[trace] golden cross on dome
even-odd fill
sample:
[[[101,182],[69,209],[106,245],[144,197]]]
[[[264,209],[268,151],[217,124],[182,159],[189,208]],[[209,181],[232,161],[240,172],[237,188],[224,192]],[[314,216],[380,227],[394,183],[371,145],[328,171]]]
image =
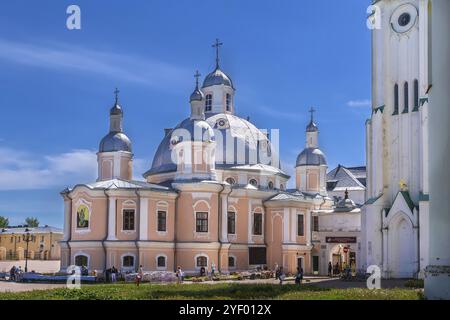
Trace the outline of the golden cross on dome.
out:
[[[216,66],[218,69],[219,65],[219,50],[221,45],[222,47],[223,43],[219,41],[220,40],[216,38],[216,40],[215,44],[212,45],[212,47],[216,48]]]
[[[402,191],[407,191],[408,186],[407,185],[407,184],[404,179],[400,179],[399,184],[401,192]]]

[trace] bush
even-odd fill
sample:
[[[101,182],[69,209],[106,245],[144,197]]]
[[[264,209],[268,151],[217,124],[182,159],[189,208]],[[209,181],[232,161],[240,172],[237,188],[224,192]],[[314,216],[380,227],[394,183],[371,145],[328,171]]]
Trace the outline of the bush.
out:
[[[405,287],[412,288],[424,288],[424,280],[422,279],[411,279],[407,281],[406,280]]]

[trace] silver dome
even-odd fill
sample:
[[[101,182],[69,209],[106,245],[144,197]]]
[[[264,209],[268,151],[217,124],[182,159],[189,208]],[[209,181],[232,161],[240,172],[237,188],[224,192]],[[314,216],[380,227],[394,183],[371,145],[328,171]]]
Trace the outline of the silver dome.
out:
[[[204,95],[202,91],[197,87],[196,88],[192,94],[191,94],[190,98],[190,102],[195,101],[202,101],[204,99]]]
[[[216,161],[215,165],[216,169],[224,169],[238,166],[259,164],[262,163],[259,152],[255,160],[250,156],[250,152],[263,145],[270,149],[271,145],[265,134],[249,122],[232,114],[218,113],[210,114],[205,120],[213,130],[216,136]],[[171,152],[171,145],[172,135],[177,128],[189,129],[192,125],[190,119],[186,119],[164,137],[155,154],[151,169],[144,174],[144,176],[166,172],[172,172],[176,171],[176,164],[172,163]],[[242,159],[237,157],[238,141],[245,147],[241,153]],[[225,156],[229,145],[233,146],[232,154],[234,159],[230,159]],[[270,163],[263,163],[277,168],[281,168],[279,163],[274,164]],[[233,143],[226,143],[229,138],[234,139]],[[218,139],[216,135],[221,135],[222,139]]]
[[[320,149],[316,148],[305,148],[299,155],[297,158],[296,163],[296,167],[300,166],[313,165],[317,166],[321,165],[325,165],[327,164],[326,159],[324,154]]]
[[[116,103],[110,110],[110,115],[122,115],[123,113],[120,105]]]
[[[231,78],[229,77],[222,71],[217,67],[216,68],[213,72],[212,72],[206,76],[205,80],[204,80],[202,88],[203,88],[216,85],[225,85],[234,88],[232,82]]]
[[[131,152],[131,142],[130,140],[124,133],[120,132],[110,132],[101,140],[99,148],[99,152],[107,152],[122,151]]]
[[[317,132],[318,130],[318,128],[316,124],[311,120],[307,127],[306,128],[306,132]]]

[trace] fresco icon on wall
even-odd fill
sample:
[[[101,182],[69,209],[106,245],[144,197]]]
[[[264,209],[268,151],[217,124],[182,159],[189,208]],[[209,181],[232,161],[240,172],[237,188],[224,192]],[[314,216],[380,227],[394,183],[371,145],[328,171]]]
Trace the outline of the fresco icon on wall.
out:
[[[89,213],[88,209],[85,205],[81,205],[78,207],[77,214],[77,228],[88,228],[89,226]]]

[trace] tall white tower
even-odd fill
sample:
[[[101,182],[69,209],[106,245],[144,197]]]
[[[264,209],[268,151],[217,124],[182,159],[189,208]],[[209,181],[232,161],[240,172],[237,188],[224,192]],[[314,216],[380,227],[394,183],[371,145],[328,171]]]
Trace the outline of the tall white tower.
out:
[[[363,254],[368,265],[380,265],[384,277],[405,277],[422,276],[423,270],[427,264],[428,234],[427,230],[428,212],[428,92],[430,87],[429,74],[429,15],[428,0],[380,0],[373,3],[373,15],[369,18],[377,20],[374,25],[380,27],[372,31],[372,116],[366,123],[366,154],[368,178],[367,199],[362,220],[364,241]]]

